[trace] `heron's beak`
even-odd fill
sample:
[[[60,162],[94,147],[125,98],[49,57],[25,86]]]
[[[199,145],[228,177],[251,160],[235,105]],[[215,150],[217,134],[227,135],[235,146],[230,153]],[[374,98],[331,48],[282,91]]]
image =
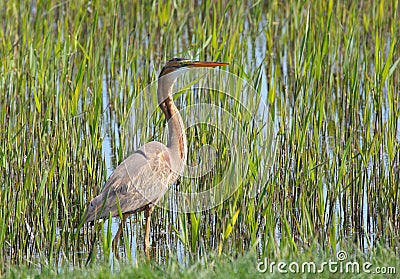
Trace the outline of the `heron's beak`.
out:
[[[190,61],[185,63],[186,65],[184,66],[189,67],[209,67],[226,66],[230,64],[223,62],[216,62],[198,61]]]

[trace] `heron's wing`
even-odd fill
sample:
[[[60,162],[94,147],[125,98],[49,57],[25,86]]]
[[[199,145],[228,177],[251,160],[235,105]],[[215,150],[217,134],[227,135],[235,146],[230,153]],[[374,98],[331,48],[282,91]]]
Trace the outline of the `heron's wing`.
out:
[[[108,216],[110,211],[113,217],[118,215],[118,203],[123,213],[142,211],[145,206],[154,203],[165,194],[169,185],[172,181],[173,174],[171,168],[170,156],[166,146],[158,142],[150,142],[138,149],[121,163],[115,170],[109,178],[100,194],[89,203],[85,216],[87,222]]]

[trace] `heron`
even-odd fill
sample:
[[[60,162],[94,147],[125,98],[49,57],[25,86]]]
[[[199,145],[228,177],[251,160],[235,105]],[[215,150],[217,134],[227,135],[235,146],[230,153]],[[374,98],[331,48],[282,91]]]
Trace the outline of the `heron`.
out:
[[[173,100],[172,92],[174,84],[179,75],[192,68],[225,66],[229,63],[221,62],[199,61],[180,58],[173,58],[167,62],[160,72],[158,79],[157,95],[158,103],[167,120],[168,133],[167,144],[154,141],[147,143],[135,151],[120,164],[109,177],[99,195],[92,199],[88,205],[84,217],[85,222],[90,222],[110,216],[115,217],[122,213],[122,219],[113,241],[114,252],[125,222],[130,215],[138,212],[145,211],[145,233],[144,250],[148,257],[150,249],[150,227],[151,217],[154,207],[163,196],[171,185],[177,181],[181,174],[187,157],[187,140],[182,118]]]

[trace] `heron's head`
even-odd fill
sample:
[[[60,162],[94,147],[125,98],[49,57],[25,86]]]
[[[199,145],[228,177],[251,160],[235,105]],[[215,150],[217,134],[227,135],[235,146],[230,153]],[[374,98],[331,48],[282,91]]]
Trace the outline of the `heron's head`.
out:
[[[197,61],[181,58],[174,58],[170,60],[169,60],[163,68],[159,76],[159,78],[175,72],[177,73],[183,71],[181,70],[186,70],[192,68],[210,67],[225,66],[229,63],[219,62]]]

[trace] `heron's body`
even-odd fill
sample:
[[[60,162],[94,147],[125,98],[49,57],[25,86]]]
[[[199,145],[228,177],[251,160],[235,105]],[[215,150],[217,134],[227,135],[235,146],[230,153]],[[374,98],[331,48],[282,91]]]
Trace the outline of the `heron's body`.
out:
[[[119,215],[119,206],[123,215],[123,219],[114,240],[114,244],[122,231],[122,227],[128,215],[141,211],[146,210],[146,222],[145,249],[148,254],[149,243],[150,217],[154,206],[181,174],[187,157],[187,149],[186,136],[182,118],[172,99],[172,87],[177,77],[181,74],[180,70],[192,67],[214,67],[227,65],[227,63],[194,61],[178,58],[168,61],[161,72],[158,81],[158,102],[168,121],[169,136],[167,145],[154,141],[144,145],[124,160],[114,171],[106,183],[100,194],[93,199],[89,204],[85,214],[85,221],[87,222],[106,217],[111,213],[113,217]]]
[[[87,221],[92,221],[99,218],[103,218],[108,216],[110,211],[113,217],[119,214],[117,205],[119,202],[122,213],[133,213],[144,210],[146,206],[155,204],[159,198],[163,196],[167,190],[168,185],[176,180],[174,173],[172,172],[169,151],[165,145],[155,141],[146,144],[137,150],[127,158],[117,167],[109,178],[101,193],[89,203]]]

